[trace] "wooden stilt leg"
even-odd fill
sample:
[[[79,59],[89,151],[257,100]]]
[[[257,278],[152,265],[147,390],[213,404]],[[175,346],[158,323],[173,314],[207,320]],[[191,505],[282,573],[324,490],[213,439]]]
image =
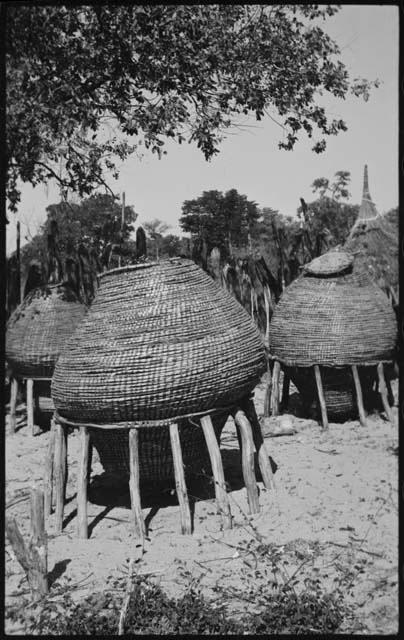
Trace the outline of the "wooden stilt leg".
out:
[[[251,425],[244,412],[239,408],[235,414],[235,422],[240,432],[242,444],[242,448],[241,452],[242,456],[242,465],[244,481],[246,486],[249,509],[249,513],[259,513],[259,505],[258,490],[255,476],[254,459],[254,446]]]
[[[251,425],[254,443],[257,452],[260,469],[264,485],[268,489],[275,490],[275,482],[268,454],[265,446],[263,430],[258,418],[253,401],[249,398],[245,404],[245,410]]]
[[[217,505],[222,517],[223,525],[224,529],[228,529],[232,528],[232,523],[229,499],[227,494],[220,451],[215,435],[213,425],[210,416],[205,416],[201,418],[201,422],[210,458],[215,485],[215,490]]]
[[[182,534],[192,534],[191,515],[185,479],[182,455],[180,440],[179,435],[178,424],[173,423],[169,426],[171,446],[173,458],[176,489],[180,509],[181,529]]]
[[[88,525],[87,502],[88,476],[88,463],[90,434],[87,427],[80,427],[80,444],[79,463],[77,481],[77,532],[79,538],[88,538]]]
[[[33,393],[33,379],[27,379],[27,424],[28,427],[31,431],[32,435],[35,435],[34,430],[35,432],[34,417]]]
[[[367,427],[366,415],[363,402],[363,398],[362,391],[358,371],[356,365],[352,365],[352,370],[354,381],[358,407],[360,422],[362,426]]]
[[[272,383],[271,407],[272,411],[272,416],[279,416],[279,390],[280,368],[280,362],[276,360],[274,363]]]
[[[390,379],[386,378],[385,379],[387,391],[388,402],[390,406],[390,407],[394,406],[394,396],[392,390]]]
[[[284,370],[284,373],[283,384],[282,389],[281,408],[282,412],[286,410],[288,407],[289,397],[290,383],[290,379],[287,373]]]
[[[379,382],[379,390],[387,417],[392,424],[394,421],[393,413],[388,403],[387,390],[384,374],[384,370],[383,363],[379,363],[377,367],[378,376]]]
[[[272,384],[272,376],[270,367],[268,358],[267,367],[267,372],[266,376],[267,376],[265,393],[264,404],[264,417],[270,417],[271,407]]]
[[[52,419],[48,446],[45,458],[44,469],[44,513],[46,518],[51,514],[52,508],[53,478],[53,472],[55,449],[56,425],[53,417]]]
[[[141,507],[140,484],[139,457],[139,435],[137,427],[129,430],[129,449],[130,471],[130,483],[129,481],[131,504],[134,531],[136,536],[140,537],[143,544],[146,533],[146,529]]]
[[[314,365],[315,376],[316,382],[319,401],[321,411],[322,419],[322,425],[324,429],[328,429],[328,419],[326,405],[324,396],[320,370],[319,365]]]
[[[56,533],[61,533],[63,528],[63,522],[65,495],[67,466],[66,462],[67,448],[66,437],[62,425],[56,423],[55,430],[55,462],[54,466],[55,482],[55,525]]]
[[[18,390],[18,383],[17,378],[13,377],[11,380],[10,399],[10,433],[14,434],[16,427],[16,410]]]

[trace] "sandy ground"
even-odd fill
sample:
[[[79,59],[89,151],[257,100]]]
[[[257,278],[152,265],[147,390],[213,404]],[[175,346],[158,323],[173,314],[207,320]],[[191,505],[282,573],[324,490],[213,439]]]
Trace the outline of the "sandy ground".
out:
[[[297,433],[278,437],[268,435],[279,423],[279,418],[265,419],[266,449],[277,465],[275,492],[270,492],[259,482],[261,512],[249,517],[234,425],[229,419],[222,436],[221,444],[226,478],[229,484],[234,525],[232,531],[223,531],[212,493],[195,503],[193,536],[181,536],[177,498],[168,494],[156,501],[156,496],[144,496],[143,511],[149,526],[148,537],[143,551],[132,533],[128,495],[124,489],[106,492],[103,488],[103,470],[97,458],[93,464],[91,502],[89,506],[90,539],[82,540],[76,538],[75,484],[78,454],[78,437],[69,435],[69,475],[64,529],[62,535],[55,535],[52,515],[47,526],[49,537],[49,568],[52,584],[75,584],[74,595],[78,597],[105,588],[108,577],[122,575],[130,558],[138,557],[137,572],[151,575],[170,593],[180,595],[192,579],[198,582],[207,595],[213,595],[215,588],[247,590],[249,579],[257,583],[268,579],[258,558],[258,574],[253,572],[256,546],[257,536],[278,550],[281,564],[288,576],[298,569],[297,578],[318,576],[324,586],[331,589],[338,579],[349,603],[354,605],[356,621],[346,621],[345,631],[349,633],[392,634],[398,632],[398,442],[397,409],[393,408],[396,424],[390,424],[382,413],[368,416],[368,428],[362,428],[357,420],[333,425],[326,432],[314,421],[290,416]],[[6,447],[6,516],[15,517],[23,534],[27,537],[29,529],[28,489],[33,484],[41,485],[49,431],[33,437],[23,422],[12,437],[7,426]],[[15,603],[28,588],[24,573],[6,541],[6,604]],[[264,384],[256,387],[254,400],[259,416],[263,414]],[[6,633],[17,633],[18,629],[6,622]],[[393,391],[397,399],[397,381],[393,381]]]

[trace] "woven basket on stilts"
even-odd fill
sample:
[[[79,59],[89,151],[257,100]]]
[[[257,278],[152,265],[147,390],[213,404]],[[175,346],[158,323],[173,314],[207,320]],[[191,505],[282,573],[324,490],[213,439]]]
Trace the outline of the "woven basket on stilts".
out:
[[[42,286],[30,292],[9,318],[6,335],[6,358],[15,376],[27,378],[51,378],[55,365],[65,341],[71,336],[79,322],[84,318],[86,308],[78,299],[75,293],[66,284]]]
[[[299,391],[307,407],[316,407],[319,412],[313,365],[320,365],[323,388],[329,417],[340,420],[357,415],[357,405],[351,365],[357,365],[365,403],[369,402],[372,383],[376,375],[376,365],[380,362],[390,362],[393,358],[397,327],[394,313],[386,296],[370,279],[366,272],[354,273],[352,269],[353,257],[344,252],[330,252],[314,260],[304,268],[303,274],[285,290],[274,312],[271,322],[270,347],[271,355],[281,362]]]
[[[141,463],[145,474],[150,467],[150,477],[172,472],[172,460],[169,451],[167,429],[153,428],[153,422],[177,418],[180,425],[185,466],[196,467],[205,456],[201,428],[194,429],[186,417],[230,405],[251,392],[265,369],[264,347],[258,331],[248,315],[236,300],[191,261],[184,259],[173,260],[121,268],[101,274],[98,291],[87,316],[78,328],[56,366],[52,382],[52,395],[59,415],[71,422],[117,426],[121,423],[133,423],[149,431],[140,443],[144,457]],[[127,435],[103,428],[96,430],[93,440],[107,466],[127,469],[128,452]]]

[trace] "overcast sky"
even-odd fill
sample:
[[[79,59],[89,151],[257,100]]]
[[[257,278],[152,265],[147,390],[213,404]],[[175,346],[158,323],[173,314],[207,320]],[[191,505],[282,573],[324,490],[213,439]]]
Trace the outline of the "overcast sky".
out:
[[[209,162],[205,161],[203,155],[196,147],[186,144],[179,146],[170,141],[166,147],[168,154],[160,160],[150,154],[141,159],[133,158],[122,164],[120,179],[116,182],[110,179],[110,185],[116,194],[125,190],[126,204],[134,206],[139,215],[138,223],[157,218],[171,225],[170,232],[181,233],[178,223],[183,200],[196,198],[205,190],[215,189],[225,191],[235,188],[262,207],[271,207],[286,215],[295,215],[301,196],[307,201],[314,199],[310,186],[316,177],[332,178],[337,170],[351,171],[351,203],[360,203],[362,190],[363,166],[368,163],[370,192],[379,211],[383,212],[398,205],[398,111],[399,8],[395,6],[347,5],[321,25],[337,41],[342,51],[341,58],[347,67],[352,79],[356,77],[378,78],[383,82],[378,89],[374,89],[368,103],[349,95],[345,101],[327,99],[329,115],[343,118],[348,126],[348,131],[327,139],[327,150],[319,156],[310,150],[310,140],[304,139],[297,143],[293,151],[280,151],[277,145],[283,133],[277,124],[267,119],[261,122],[249,121],[254,126],[230,136],[222,143],[220,154]],[[17,218],[21,223],[22,244],[26,242],[25,235],[35,235],[46,216],[46,206],[59,201],[59,192],[55,185],[33,188],[25,184],[18,214],[9,214],[7,253],[15,249],[15,231]]]

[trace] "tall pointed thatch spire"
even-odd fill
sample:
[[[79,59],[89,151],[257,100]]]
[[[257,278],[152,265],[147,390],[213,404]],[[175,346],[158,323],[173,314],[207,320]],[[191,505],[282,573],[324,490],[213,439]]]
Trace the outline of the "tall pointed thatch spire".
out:
[[[368,168],[365,164],[364,171],[363,192],[362,201],[359,212],[358,216],[358,220],[365,220],[373,218],[377,216],[378,214],[376,207],[371,198],[369,190],[368,175]]]
[[[373,280],[386,292],[392,289],[398,298],[398,215],[387,217],[386,214],[380,215],[370,196],[368,178],[368,169],[366,164],[364,170],[363,195],[358,217],[344,245],[344,249],[353,253],[355,257],[354,269],[363,269],[369,272]]]

